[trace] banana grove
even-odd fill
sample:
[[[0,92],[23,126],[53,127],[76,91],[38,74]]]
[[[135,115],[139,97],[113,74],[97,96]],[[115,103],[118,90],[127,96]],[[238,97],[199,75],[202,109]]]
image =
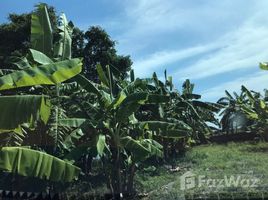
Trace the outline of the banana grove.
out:
[[[51,190],[58,184],[63,184],[74,181],[84,176],[89,176],[91,172],[91,166],[94,159],[102,163],[98,173],[104,173],[107,187],[113,196],[131,195],[135,193],[134,181],[136,172],[143,162],[149,159],[160,160],[164,161],[174,157],[178,150],[184,150],[192,145],[207,143],[209,135],[213,132],[214,128],[221,125],[216,116],[220,110],[224,116],[221,124],[225,125],[229,114],[234,112],[238,109],[255,122],[260,127],[267,127],[267,103],[242,86],[243,93],[235,99],[227,92],[227,98],[220,99],[217,103],[205,102],[201,100],[201,95],[194,93],[194,85],[187,79],[183,84],[181,93],[175,88],[171,77],[164,71],[164,81],[160,80],[154,72],[151,78],[136,78],[133,70],[130,71],[129,78],[123,80],[116,66],[106,66],[96,65],[98,81],[94,82],[81,75],[83,61],[79,58],[72,58],[71,46],[72,42],[71,35],[74,27],[72,23],[68,22],[65,15],[61,13],[57,30],[53,31],[46,6],[41,3],[31,18],[31,47],[28,52],[27,56],[17,58],[13,69],[1,70],[0,85],[0,171],[24,177],[41,179],[47,182]],[[266,64],[262,64],[262,68],[267,68]],[[265,131],[259,130],[262,136]]]

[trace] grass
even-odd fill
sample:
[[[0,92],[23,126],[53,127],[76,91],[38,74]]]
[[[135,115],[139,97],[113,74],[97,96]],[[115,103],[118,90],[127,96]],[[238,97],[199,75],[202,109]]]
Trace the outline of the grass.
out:
[[[237,199],[242,198],[247,199],[247,196],[261,199],[263,192],[267,199],[268,186],[268,143],[245,143],[213,144],[197,146],[187,151],[185,155],[178,157],[175,161],[175,165],[180,169],[176,172],[171,172],[169,164],[164,165],[154,166],[149,162],[140,166],[135,177],[135,187],[139,194],[143,194],[142,200],[148,200],[152,199],[156,200],[167,199],[165,200],[178,199],[190,199],[195,198],[204,199],[205,196],[211,199]],[[259,178],[260,180],[254,188],[238,186],[224,187],[210,187],[204,184],[202,186],[184,190],[181,190],[181,182],[180,178],[184,173],[191,171],[195,176],[196,183],[199,176],[205,176],[204,180],[213,179],[223,179],[225,175],[228,179],[233,175],[235,179],[239,176],[247,180],[254,178]],[[94,177],[91,176],[82,180],[71,187],[66,192],[75,195],[68,195],[74,197],[68,199],[76,199],[77,193],[81,195],[81,199],[89,199],[93,196],[103,195],[107,190],[103,175],[100,174]]]
[[[221,199],[244,198],[247,196],[252,197],[260,197],[264,192],[267,197],[268,181],[268,143],[229,143],[224,145],[218,145],[214,144],[198,146],[193,148],[186,153],[186,155],[176,160],[176,165],[180,167],[179,172],[171,172],[164,167],[158,167],[154,173],[141,171],[138,172],[136,178],[136,185],[139,191],[149,194],[143,199],[179,199],[185,195],[190,198],[193,197],[203,197],[205,196],[218,199],[218,195]],[[180,188],[180,176],[190,170],[197,177],[200,175],[204,176],[203,180],[214,179],[224,179],[225,175],[228,181],[232,175],[236,180],[240,175],[240,180],[245,179],[245,181],[239,183],[237,187],[233,185],[227,188],[223,183],[224,187],[210,187],[203,183],[200,187],[196,187],[182,191]],[[251,188],[246,185],[248,180],[251,187],[254,178],[258,178],[260,180],[253,186],[258,186]],[[198,178],[194,179],[197,183]]]

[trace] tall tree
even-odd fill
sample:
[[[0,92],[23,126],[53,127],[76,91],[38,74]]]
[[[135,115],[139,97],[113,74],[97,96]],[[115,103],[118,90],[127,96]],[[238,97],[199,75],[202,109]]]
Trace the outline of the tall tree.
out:
[[[86,41],[85,47],[83,52],[84,54],[84,72],[87,78],[93,80],[97,80],[97,75],[96,64],[100,64],[103,66],[109,65],[116,76],[123,78],[127,77],[127,73],[131,68],[132,62],[129,56],[123,56],[117,55],[117,50],[116,52],[115,46],[116,42],[112,40],[105,30],[98,26],[92,26],[85,32],[84,37]]]
[[[73,29],[72,36],[72,56],[75,57],[84,57],[84,53],[83,52],[85,44],[84,39],[84,33],[83,31],[76,27]]]

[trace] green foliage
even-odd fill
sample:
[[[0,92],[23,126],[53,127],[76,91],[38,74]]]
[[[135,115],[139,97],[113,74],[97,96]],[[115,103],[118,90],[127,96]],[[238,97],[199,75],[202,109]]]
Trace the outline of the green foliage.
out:
[[[157,166],[154,173],[150,173],[145,170],[140,170],[137,172],[136,179],[137,190],[144,193],[148,194],[147,199],[152,199],[161,200],[164,198],[168,200],[177,199],[180,197],[184,199],[186,194],[189,199],[193,195],[197,195],[203,199],[217,199],[219,195],[223,199],[243,199],[249,193],[256,193],[252,198],[261,198],[261,193],[265,197],[267,196],[268,176],[267,166],[268,162],[268,157],[264,156],[267,154],[268,147],[268,143],[253,143],[255,144],[249,143],[230,143],[222,145],[218,145],[214,144],[197,146],[187,151],[185,155],[176,159],[176,166],[178,166],[180,170],[176,172],[171,172],[167,169],[167,165],[161,166]],[[239,175],[245,176],[250,179],[253,178],[260,178],[261,187],[248,188],[241,185],[236,186],[232,185],[229,187],[219,187],[219,188],[203,186],[185,190],[184,191],[180,190],[180,178],[186,171],[191,171],[196,177],[201,176],[205,176],[212,179],[223,179],[224,176],[229,177]],[[152,165],[146,163],[148,168]]]
[[[41,52],[33,49],[30,49],[31,55],[33,60],[37,63],[42,65],[51,64],[54,62],[51,59]]]
[[[80,47],[84,45],[83,54],[78,55],[84,57],[84,73],[87,78],[94,81],[98,80],[98,77],[96,68],[97,64],[104,66],[109,65],[115,77],[119,77],[123,79],[123,78],[127,77],[127,72],[131,69],[132,62],[129,56],[123,56],[117,55],[115,47],[116,42],[111,39],[107,32],[100,27],[96,26],[91,26],[84,34],[84,39],[86,42],[82,45],[80,42]],[[81,31],[80,36],[81,38]]]
[[[197,139],[195,133],[197,132],[201,133],[210,129],[206,124],[206,122],[216,121],[213,114],[219,110],[219,105],[207,102],[200,101],[200,95],[193,94],[193,84],[188,80],[184,85],[183,95],[180,95],[174,88],[171,77],[168,78],[165,83],[159,81],[155,73],[151,79],[136,79],[132,70],[131,75],[131,81],[117,79],[110,67],[108,66],[104,69],[101,65],[97,65],[97,72],[99,76],[100,84],[94,83],[81,75],[77,76],[73,79],[83,90],[79,90],[72,95],[68,107],[74,108],[72,113],[73,117],[83,116],[87,120],[79,127],[84,133],[87,126],[95,130],[93,134],[92,132],[89,140],[82,141],[82,136],[80,140],[83,143],[73,149],[66,158],[72,160],[87,154],[91,156],[97,155],[101,157],[107,165],[104,169],[109,176],[107,177],[111,182],[110,189],[117,193],[125,190],[121,188],[126,188],[131,189],[131,185],[133,181],[131,177],[126,177],[120,170],[132,171],[130,176],[135,176],[132,170],[136,163],[139,163],[151,157],[163,157],[163,147],[160,139],[158,143],[154,138],[170,139],[174,141],[184,138],[192,138]],[[102,143],[98,139],[101,135]],[[154,116],[148,116],[152,112]],[[150,117],[153,121],[149,121]],[[127,182],[125,186],[123,182]]]
[[[82,68],[82,64],[80,59],[73,59],[69,60],[61,61],[55,63],[42,65],[37,67],[33,67],[11,73],[4,76],[0,77],[0,90],[4,90],[16,88],[20,87],[24,87],[38,85],[52,85],[63,82],[64,81],[80,73]]]
[[[41,120],[42,122],[46,124],[49,118],[50,114],[50,103],[47,97],[39,95],[17,95],[13,96],[0,96],[0,111],[1,109],[0,118],[0,131],[8,131],[20,128],[20,124],[26,123],[31,124],[34,128],[33,124],[37,121]]]
[[[150,147],[143,145],[143,141],[136,140],[130,137],[131,136],[125,136],[127,137],[122,137],[120,140],[120,142],[123,147],[124,148],[129,151],[132,152],[132,157],[133,161],[144,161],[144,160],[152,155],[156,155],[156,153],[152,151],[149,150],[151,150]],[[161,152],[161,149],[158,150]],[[161,153],[160,154],[161,156]]]
[[[244,92],[247,99],[247,104],[242,104],[241,102],[240,106],[241,108],[248,117],[249,119],[253,120],[253,124],[251,124],[251,128],[256,131],[262,136],[264,140],[268,141],[268,136],[266,130],[267,132],[268,126],[267,120],[268,118],[268,109],[267,102],[259,96],[258,95],[254,95],[252,91],[250,91],[244,86],[242,86],[242,92]]]
[[[115,47],[116,42],[112,40],[108,34],[101,27],[90,27],[85,33],[78,28],[73,26],[72,22],[67,22],[65,15],[56,16],[56,13],[54,8],[45,4],[39,4],[33,12],[23,14],[19,15],[15,14],[10,14],[9,17],[10,22],[0,25],[0,67],[12,68],[14,62],[9,59],[10,55],[18,57],[26,56],[30,47],[43,53],[50,57],[54,56],[59,58],[70,58],[72,50],[73,57],[79,57],[83,58],[83,74],[91,80],[95,81],[98,79],[97,75],[96,66],[99,62],[103,66],[110,65],[114,74],[122,78],[127,77],[127,74],[132,64],[130,56],[117,55]],[[31,21],[33,25],[31,30]],[[58,28],[57,24],[61,24]]]
[[[70,127],[75,127],[75,128],[79,127],[86,121],[85,119],[77,118],[66,118],[64,119],[60,119],[59,122],[60,125]]]
[[[22,176],[34,177],[51,181],[60,182],[69,182],[77,179],[80,172],[80,169],[74,166],[67,162],[42,152],[21,147],[2,147],[0,150],[0,169],[9,172],[18,174]]]
[[[84,57],[84,52],[83,54],[85,44],[84,39],[84,32],[78,28],[76,27],[73,28],[72,37],[72,42],[71,46],[72,44],[71,50],[72,48],[72,56],[75,57]]]
[[[53,48],[52,39],[53,34],[47,9],[45,5],[40,4],[36,12],[32,15],[31,38],[32,45],[34,49],[30,49],[31,56],[30,61],[24,57],[14,64],[20,69],[0,77],[0,90],[5,94],[14,89],[21,89],[20,95],[0,95],[0,102],[1,111],[0,120],[0,131],[7,135],[14,133],[22,137],[13,137],[17,140],[22,140],[18,145],[23,144],[23,139],[24,135],[30,141],[31,136],[29,133],[36,131],[41,131],[41,133],[37,133],[48,139],[54,138],[57,142],[59,137],[63,136],[56,133],[56,138],[52,135],[46,133],[44,127],[52,118],[51,112],[55,107],[50,104],[50,101],[54,103],[55,99],[51,99],[51,97],[42,95],[25,95],[28,93],[36,92],[37,87],[46,89],[48,94],[53,94],[49,88],[44,88],[45,85],[55,85],[67,80],[80,73],[82,68],[82,63],[80,59],[74,59],[64,60],[64,55],[60,61],[51,57]],[[18,174],[23,176],[34,177],[59,182],[69,182],[77,178],[80,169],[60,159],[42,152],[19,147],[2,147],[0,151],[0,168],[5,171]],[[32,86],[30,90],[24,87]],[[40,144],[30,144],[36,147]],[[58,118],[58,111],[55,116]],[[57,148],[58,143],[54,146]],[[37,148],[42,150],[42,147]]]
[[[99,96],[101,95],[99,90],[98,89],[95,85],[96,84],[92,82],[83,76],[84,75],[79,74],[78,76],[74,77],[74,79],[81,87],[87,91],[87,92],[97,94],[95,95]]]
[[[160,121],[145,121],[143,122],[137,123],[141,129],[144,129],[150,131],[155,131],[156,133],[157,134],[166,138],[182,138],[188,136],[186,135],[190,135],[190,133],[192,130],[192,128],[188,126],[188,125],[181,121],[178,122],[180,123],[172,123]]]
[[[268,140],[268,137],[266,133],[267,128],[268,108],[266,98],[259,93],[248,89],[242,85],[241,87],[241,91],[240,95],[234,93],[234,97],[228,92],[226,91],[226,97],[219,99],[219,103],[225,106],[225,109],[221,113],[222,117],[221,121],[224,131],[228,131],[233,123],[232,121],[233,116],[237,115],[244,116],[246,119],[244,123],[244,129],[259,133],[259,134],[263,139]]]
[[[15,14],[10,14],[8,18],[9,19],[9,23],[1,24],[0,27],[0,60],[0,66],[2,69],[5,65],[5,68],[11,68],[11,64],[7,64],[9,63],[9,59],[7,59],[11,56],[24,56],[28,50],[30,46],[30,26],[31,18],[30,14],[23,14],[19,15]]]
[[[70,22],[69,24],[66,18],[65,14],[62,14],[61,13],[59,22],[60,24],[58,27],[58,41],[56,41],[54,49],[54,56],[56,57],[60,57],[61,60],[68,59],[70,59],[72,54],[72,48],[71,50],[72,40],[72,36],[73,24]]]
[[[41,52],[47,55],[47,56],[51,56],[52,55],[53,41],[52,27],[50,21],[49,16],[46,5],[44,4],[39,4],[36,12],[32,14],[31,25],[31,42],[32,48]]]
[[[206,142],[206,135],[211,133],[211,127],[206,123],[212,123],[218,125],[218,122],[214,114],[220,110],[220,105],[213,103],[200,101],[201,95],[193,93],[194,85],[188,79],[183,83],[182,88],[182,94],[179,93],[175,88],[172,82],[172,77],[167,77],[167,74],[165,70],[165,82],[160,81],[154,72],[152,79],[147,80],[154,84],[156,93],[167,94],[171,97],[168,104],[163,104],[158,107],[159,116],[154,116],[151,120],[161,121],[173,123],[184,126],[184,128],[178,127],[165,133],[166,137],[171,137],[178,138],[182,136],[189,138],[193,141],[197,142],[202,143]],[[164,149],[169,146],[167,141],[167,144]],[[153,113],[158,112],[156,111],[152,111]],[[187,124],[188,129],[185,128]],[[171,146],[175,144],[170,144]]]
[[[260,62],[260,68],[264,70],[268,70],[268,64],[266,62],[262,62],[261,64]]]
[[[217,103],[205,102],[201,100],[201,94],[194,94],[194,84],[187,79],[182,86],[182,91],[178,92],[173,83],[173,79],[164,72],[164,81],[159,80],[155,72],[150,78],[140,79],[135,77],[134,70],[130,70],[130,80],[126,79],[132,63],[129,57],[116,55],[115,44],[104,30],[99,27],[92,27],[84,33],[67,20],[65,15],[61,14],[58,20],[59,26],[55,25],[45,4],[40,4],[32,15],[30,37],[24,41],[31,41],[32,48],[26,55],[25,46],[17,49],[22,57],[11,56],[8,61],[13,63],[11,69],[1,70],[0,85],[0,132],[4,134],[13,134],[18,137],[13,140],[19,140],[16,145],[29,144],[40,151],[19,147],[4,147],[0,149],[0,169],[24,176],[35,177],[51,181],[69,182],[77,178],[80,170],[69,163],[75,163],[81,165],[91,163],[92,159],[97,159],[102,163],[100,168],[104,171],[112,193],[133,192],[133,183],[136,167],[150,158],[167,158],[171,151],[175,156],[177,144],[181,144],[183,148],[192,142],[199,143],[207,143],[207,137],[212,131],[210,124],[220,125],[214,114],[224,108],[222,124],[226,125],[228,121],[228,116],[238,111],[242,111],[250,119],[254,120],[254,125],[260,126],[263,134],[267,129],[268,107],[266,101],[258,94],[242,86],[242,93],[232,95],[226,91],[226,97],[220,99]],[[14,16],[13,22],[15,27],[19,20],[23,20],[23,27],[28,26],[28,15]],[[31,143],[33,135],[45,137],[39,139],[50,143],[52,150],[40,143]],[[83,63],[81,58],[72,58],[72,52],[73,48],[75,56],[84,57]],[[263,69],[268,69],[265,62],[259,66]],[[90,167],[86,166],[83,173],[87,173]],[[84,76],[79,74],[82,70],[84,64]],[[8,28],[3,25],[0,29],[1,36],[1,29]],[[87,161],[81,164],[81,160]]]
[[[35,10],[29,13],[17,14],[11,13],[8,17],[9,21],[6,23],[0,25],[0,68],[13,68],[13,62],[12,57],[14,58],[25,57],[28,52],[28,49],[34,47],[31,47],[31,14],[34,13],[35,15],[38,10],[38,5]],[[54,8],[50,6],[47,6],[47,10],[51,24],[52,29],[55,30],[57,25],[57,18],[56,13]]]
[[[168,102],[169,98],[168,96],[160,95],[149,94],[145,92],[138,92],[129,95],[122,100],[122,98],[113,106],[118,107],[118,111],[116,113],[117,120],[122,122],[129,119],[128,118],[128,117],[138,110],[141,105],[147,104],[151,104],[156,103],[154,104],[164,103]]]
[[[97,148],[98,155],[102,156],[106,145],[106,140],[105,142],[106,138],[105,135],[100,134],[99,136],[98,134],[98,138],[96,146]]]
[[[67,156],[68,159],[78,158],[77,155],[82,155],[87,152],[92,156],[96,148],[97,155],[101,156],[109,165],[113,169],[104,169],[112,177],[112,190],[115,192],[123,191],[117,187],[125,187],[123,182],[119,183],[121,178],[131,185],[133,182],[132,178],[128,178],[120,172],[120,169],[130,170],[129,168],[135,167],[135,163],[140,162],[152,156],[162,156],[163,154],[161,145],[152,139],[145,138],[141,133],[148,131],[143,127],[137,125],[135,115],[143,105],[157,105],[169,102],[170,97],[166,95],[156,94],[151,93],[148,89],[151,86],[145,81],[141,82],[139,81],[131,83],[126,81],[121,81],[116,78],[108,65],[105,71],[100,64],[98,66],[98,72],[101,83],[97,84],[93,83],[89,80],[82,76],[77,76],[74,80],[84,89],[83,93],[78,92],[70,98],[72,99],[79,99],[79,103],[74,103],[76,110],[80,110],[84,113],[88,113],[86,120],[80,127],[83,131],[87,125],[95,130],[94,135],[95,140],[91,138],[90,143],[83,141],[84,145],[80,145],[71,152],[70,156]],[[158,130],[165,131],[168,129],[162,130],[161,126]],[[122,163],[124,157],[128,159]],[[117,173],[116,177],[110,173]],[[137,132],[133,135],[129,133]],[[134,176],[133,171],[130,176]],[[77,115],[73,113],[75,117]]]

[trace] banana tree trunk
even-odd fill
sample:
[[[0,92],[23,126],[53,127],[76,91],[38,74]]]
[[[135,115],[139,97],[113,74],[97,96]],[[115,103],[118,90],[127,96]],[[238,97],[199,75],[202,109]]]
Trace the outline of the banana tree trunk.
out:
[[[166,162],[169,158],[168,142],[168,139],[164,138],[162,140],[163,147],[164,159]]]
[[[260,134],[264,141],[268,142],[268,128],[267,126],[261,134]]]
[[[113,152],[112,150],[112,156],[113,168],[111,177],[112,177],[112,189],[114,197],[119,197],[122,192],[121,172],[121,167],[120,163],[121,159],[120,156],[120,152],[119,148],[115,148]]]
[[[136,169],[135,167],[135,163],[132,163],[129,170],[129,173],[127,185],[127,194],[131,196],[133,194],[134,190],[133,191],[134,177]]]

